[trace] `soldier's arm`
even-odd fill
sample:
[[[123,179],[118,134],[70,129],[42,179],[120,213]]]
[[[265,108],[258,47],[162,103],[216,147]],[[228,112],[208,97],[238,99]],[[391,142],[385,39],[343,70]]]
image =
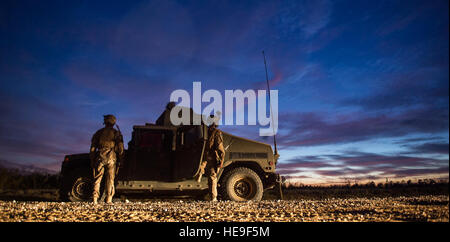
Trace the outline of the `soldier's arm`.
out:
[[[219,131],[216,136],[216,150],[219,162],[220,162],[220,167],[224,166],[223,165],[224,160],[225,156],[225,152],[223,144],[223,137],[221,132]]]
[[[98,135],[99,137],[99,131],[97,131],[93,136],[91,140],[91,142],[90,153],[91,153],[95,152],[98,146],[99,139]]]
[[[123,136],[117,131],[116,134],[116,140],[115,138],[116,146],[116,151],[119,156],[122,156],[124,152]]]
[[[91,166],[93,166],[94,161],[95,157],[95,153],[97,149],[99,140],[99,131],[97,131],[93,136],[91,140],[90,154],[89,155],[91,162]]]

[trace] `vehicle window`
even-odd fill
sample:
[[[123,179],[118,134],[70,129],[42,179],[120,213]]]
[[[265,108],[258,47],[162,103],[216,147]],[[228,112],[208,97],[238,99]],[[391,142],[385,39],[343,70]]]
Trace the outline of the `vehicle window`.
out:
[[[146,132],[141,135],[141,136],[139,144],[139,147],[144,148],[153,148],[156,150],[160,151],[162,150],[162,146],[164,142],[165,134],[163,133],[156,133],[150,132]]]
[[[201,137],[201,126],[193,126],[195,127],[188,129],[190,130],[185,131],[184,136],[184,143],[185,145],[189,145],[193,144],[198,141]]]

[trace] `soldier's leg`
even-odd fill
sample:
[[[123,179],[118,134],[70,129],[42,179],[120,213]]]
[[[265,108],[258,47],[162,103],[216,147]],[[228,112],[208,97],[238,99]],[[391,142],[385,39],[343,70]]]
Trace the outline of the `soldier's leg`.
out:
[[[208,184],[208,193],[211,198],[212,196],[212,182],[210,178],[211,175],[210,170],[210,162],[207,162],[207,164],[205,168],[204,172],[208,179],[207,178]]]
[[[92,195],[94,204],[95,203],[97,203],[98,197],[99,199],[100,186],[104,172],[104,167],[102,163],[99,163],[93,170],[93,178],[94,182],[93,183],[93,193]]]
[[[106,165],[105,184],[106,201],[107,203],[111,203],[115,192],[114,186],[115,170],[115,163],[111,163],[107,165]]]
[[[217,177],[216,170],[214,166],[210,166],[209,170],[208,183],[210,193],[212,201],[216,201],[217,199]]]

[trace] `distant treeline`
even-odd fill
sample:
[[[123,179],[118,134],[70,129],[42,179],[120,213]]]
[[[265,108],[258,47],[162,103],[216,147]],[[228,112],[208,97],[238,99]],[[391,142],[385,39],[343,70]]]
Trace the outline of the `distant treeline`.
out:
[[[373,181],[365,183],[353,183],[353,184],[349,182],[344,184],[320,185],[306,185],[299,182],[285,182],[282,186],[286,189],[306,188],[317,189],[324,188],[322,189],[337,188],[387,188],[422,187],[427,187],[434,186],[438,187],[447,186],[448,188],[448,180],[444,180],[424,179],[418,179],[415,183],[411,180],[405,181],[398,181],[394,182],[392,181],[376,183]]]
[[[416,182],[409,181],[403,182],[394,182],[380,183],[370,182],[362,184],[357,183],[353,184],[349,183],[345,184],[321,186],[313,185],[306,185],[299,183],[284,183],[284,189],[285,199],[313,199],[336,198],[374,197],[387,197],[408,196],[431,195],[449,195],[449,185],[448,181],[437,181],[430,179],[423,179]]]
[[[17,189],[57,189],[59,185],[59,174],[43,174],[39,173],[23,174],[17,170],[13,170],[0,167],[0,190]]]

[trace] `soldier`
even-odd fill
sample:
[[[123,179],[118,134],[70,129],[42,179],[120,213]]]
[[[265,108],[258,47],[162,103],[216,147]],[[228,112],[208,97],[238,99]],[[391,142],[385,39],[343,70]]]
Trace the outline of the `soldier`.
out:
[[[96,205],[99,197],[100,184],[104,173],[106,172],[105,179],[105,184],[106,202],[111,204],[114,193],[114,180],[116,173],[116,161],[124,154],[123,139],[121,133],[113,127],[116,122],[116,118],[112,115],[104,115],[104,123],[105,127],[97,131],[92,138],[90,152],[91,166],[93,169],[94,184],[93,189],[93,203]]]
[[[205,172],[205,168],[208,178],[208,184],[209,192],[212,201],[217,201],[217,175],[219,171],[223,165],[225,155],[225,151],[223,145],[223,137],[221,132],[218,128],[217,120],[213,121],[214,117],[215,116],[211,115],[210,120],[210,124],[208,128],[208,140],[206,146],[205,154],[206,160],[202,162],[201,167],[201,171],[197,180],[200,181],[202,176]]]

